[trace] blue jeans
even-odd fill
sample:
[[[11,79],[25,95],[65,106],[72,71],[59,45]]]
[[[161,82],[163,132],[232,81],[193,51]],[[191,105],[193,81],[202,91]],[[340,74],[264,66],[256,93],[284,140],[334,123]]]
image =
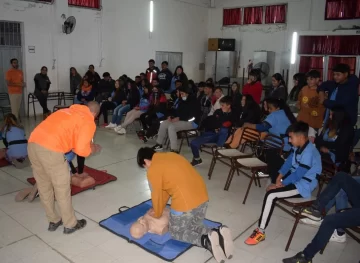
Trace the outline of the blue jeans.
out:
[[[329,202],[334,199],[341,189],[346,193],[352,205],[352,208],[343,212],[327,215],[324,219],[317,233],[311,242],[305,249],[303,253],[308,260],[312,259],[320,250],[324,248],[332,235],[335,229],[342,228],[346,228],[360,226],[360,184],[353,178],[350,175],[343,172],[339,172],[334,177],[324,191],[320,195],[315,204],[316,209],[322,211]]]
[[[220,128],[219,132],[218,133],[209,131],[210,132],[205,132],[199,137],[191,141],[190,145],[193,155],[194,158],[199,158],[200,156],[199,152],[200,148],[201,145],[207,143],[217,143],[217,146],[221,147],[225,143],[228,136],[228,129],[226,128]]]
[[[112,120],[111,122],[115,124],[120,125],[122,118],[124,114],[130,111],[130,106],[129,104],[123,105],[121,104],[114,109],[113,113]]]
[[[326,213],[335,205],[335,209],[336,211],[340,211],[345,209],[348,208],[348,197],[346,193],[343,189],[341,189],[335,198],[334,198],[326,205],[325,209]],[[353,177],[354,180],[360,184],[360,176],[356,176],[358,177]]]

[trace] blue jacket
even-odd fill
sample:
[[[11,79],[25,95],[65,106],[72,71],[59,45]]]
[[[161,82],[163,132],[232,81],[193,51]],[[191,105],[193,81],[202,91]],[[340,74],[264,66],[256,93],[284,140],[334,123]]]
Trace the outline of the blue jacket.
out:
[[[351,119],[351,122],[353,126],[357,123],[358,105],[358,91],[359,81],[358,77],[354,75],[350,75],[347,82],[343,84],[338,84],[334,81],[328,81],[324,82],[319,86],[318,91],[328,92],[328,99],[325,100],[323,104],[328,110],[336,106],[342,106],[348,114]],[[335,100],[330,100],[332,93],[338,88],[337,94]]]
[[[3,139],[5,139],[7,146],[7,150],[6,155],[9,161],[12,159],[27,157],[28,153],[27,152],[27,139],[26,139],[24,130],[20,128],[12,126],[9,131],[6,131],[6,126],[2,135]],[[11,144],[16,142],[15,141],[19,142],[15,144]]]
[[[307,198],[311,197],[312,191],[316,188],[318,183],[317,176],[321,174],[322,168],[321,157],[319,153],[314,144],[313,144],[308,141],[302,148],[293,148],[291,153],[279,171],[279,173],[283,175],[283,179],[282,184],[286,186],[292,184],[294,184],[302,197]]]

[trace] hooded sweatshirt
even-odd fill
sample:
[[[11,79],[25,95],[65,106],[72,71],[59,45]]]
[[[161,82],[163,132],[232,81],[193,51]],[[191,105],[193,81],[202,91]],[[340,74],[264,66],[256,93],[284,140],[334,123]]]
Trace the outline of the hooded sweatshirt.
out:
[[[94,121],[94,117],[87,106],[81,105],[72,105],[70,108],[58,110],[43,121],[33,130],[28,141],[30,143],[35,143],[51,151],[63,153],[67,153],[73,151],[80,156],[86,157],[90,155],[91,151],[90,145],[96,129],[96,126]]]
[[[173,75],[171,71],[167,68],[163,70],[158,74],[159,85],[162,90],[165,91],[169,90],[171,86],[171,83]]]

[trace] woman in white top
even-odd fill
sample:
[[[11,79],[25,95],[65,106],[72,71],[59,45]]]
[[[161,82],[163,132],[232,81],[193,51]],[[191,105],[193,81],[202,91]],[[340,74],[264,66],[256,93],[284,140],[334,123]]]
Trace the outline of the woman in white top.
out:
[[[212,116],[216,110],[221,108],[220,102],[221,98],[223,98],[224,97],[223,92],[221,88],[222,87],[217,87],[216,89],[215,87],[214,95],[214,99],[216,99],[215,103],[213,103],[212,107],[209,114],[208,115],[208,116]]]

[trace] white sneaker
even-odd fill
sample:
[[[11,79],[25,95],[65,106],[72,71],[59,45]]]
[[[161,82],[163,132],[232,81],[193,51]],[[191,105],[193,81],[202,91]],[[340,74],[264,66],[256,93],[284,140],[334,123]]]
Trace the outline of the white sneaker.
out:
[[[121,125],[116,126],[114,127],[114,131],[117,132],[122,129]]]
[[[104,127],[106,128],[115,128],[117,125],[113,123],[110,122],[107,126]]]
[[[126,129],[125,128],[122,128],[116,132],[121,135],[125,135],[126,133]]]
[[[346,242],[346,234],[344,234],[341,236],[339,236],[336,229],[335,229],[333,234],[330,239],[331,242],[344,243]]]
[[[266,174],[262,172],[259,172],[258,174],[259,178],[264,178],[269,177],[269,174]]]
[[[304,219],[300,219],[300,221],[303,225],[304,224],[315,227],[320,227],[321,224],[323,220],[318,221],[312,220],[308,218],[302,218]]]

